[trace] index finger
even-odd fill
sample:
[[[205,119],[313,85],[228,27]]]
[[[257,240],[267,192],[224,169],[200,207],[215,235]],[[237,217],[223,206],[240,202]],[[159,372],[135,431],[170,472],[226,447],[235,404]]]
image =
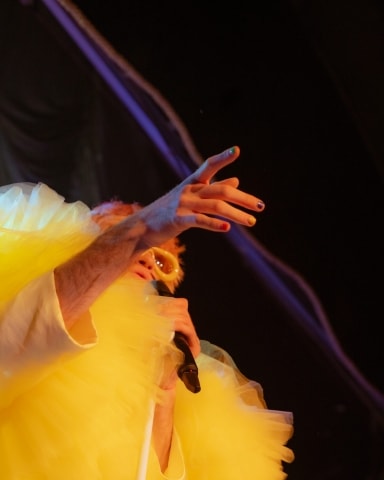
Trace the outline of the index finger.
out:
[[[219,171],[226,166],[233,162],[239,157],[240,153],[240,149],[238,146],[234,146],[228,149],[227,149],[220,153],[210,157],[203,163],[193,175],[193,180],[200,183],[204,183],[208,184],[217,173]]]

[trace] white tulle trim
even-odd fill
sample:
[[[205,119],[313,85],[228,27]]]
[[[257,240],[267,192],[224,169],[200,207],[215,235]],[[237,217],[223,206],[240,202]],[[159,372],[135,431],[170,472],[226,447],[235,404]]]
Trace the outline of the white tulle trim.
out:
[[[90,210],[83,202],[79,201],[71,203],[66,203],[64,197],[58,194],[45,184],[40,183],[36,184],[28,183],[17,183],[11,185],[0,187],[0,226],[5,229],[21,231],[32,231],[44,229],[51,224],[63,221],[70,221],[74,223],[84,223],[89,224],[90,218]]]

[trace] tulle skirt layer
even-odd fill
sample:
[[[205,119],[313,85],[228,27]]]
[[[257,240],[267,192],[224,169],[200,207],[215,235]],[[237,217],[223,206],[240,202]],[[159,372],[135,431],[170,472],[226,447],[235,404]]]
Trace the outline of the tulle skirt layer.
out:
[[[6,480],[135,480],[145,437],[145,428],[152,402],[162,400],[155,383],[159,377],[164,354],[170,347],[171,324],[156,313],[158,297],[139,281],[121,279],[109,288],[94,305],[91,311],[99,339],[97,345],[74,356],[56,360],[40,377],[33,367],[13,380],[12,387],[17,394],[0,410],[0,478]],[[292,433],[291,414],[267,410],[263,402],[260,388],[242,376],[234,364],[212,355],[212,345],[203,343],[203,352],[197,359],[202,390],[197,395],[187,391],[181,381],[178,387],[175,416],[175,428],[178,433],[185,461],[188,480],[280,480],[285,478],[281,462],[293,460],[292,453],[286,445]],[[3,214],[0,232],[0,251],[5,262],[0,264],[0,278],[3,283],[0,308],[26,283],[70,257],[87,245],[97,233],[90,220],[89,211],[81,204],[69,207],[46,187],[35,187],[23,200],[23,216],[13,197],[5,200],[0,190],[0,210]],[[163,478],[152,457],[148,474],[148,480]],[[55,215],[49,214],[53,199],[56,203]],[[46,220],[41,223],[39,212]]]
[[[156,380],[161,367],[162,347],[166,348],[169,343],[170,326],[162,318],[155,314],[152,304],[157,297],[144,293],[142,285],[121,281],[112,287],[92,308],[92,313],[100,338],[96,346],[65,360],[58,360],[38,382],[33,381],[40,374],[33,368],[18,377],[13,387],[19,394],[0,414],[0,478],[10,480],[67,479],[101,479],[106,480],[135,479],[145,436],[145,427],[148,420],[151,405],[157,398]],[[29,387],[23,391],[23,385]]]
[[[225,365],[209,356],[203,354],[198,357],[199,375],[202,390],[192,400],[186,390],[179,386],[176,413],[176,421],[182,440],[190,479],[208,480],[212,479],[281,480],[286,477],[282,462],[291,462],[294,454],[286,445],[292,434],[292,415],[287,412],[272,411],[265,408],[258,385],[239,376],[235,366]]]

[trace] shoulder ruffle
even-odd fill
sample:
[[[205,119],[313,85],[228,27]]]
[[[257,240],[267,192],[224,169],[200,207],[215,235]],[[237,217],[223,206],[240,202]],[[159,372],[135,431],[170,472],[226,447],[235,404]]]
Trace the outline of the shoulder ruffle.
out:
[[[64,198],[44,184],[17,183],[0,188],[0,278],[2,289],[0,296],[0,307],[22,287],[38,276],[54,268],[87,246],[98,234],[99,230],[91,218],[90,210],[83,202],[66,203]]]

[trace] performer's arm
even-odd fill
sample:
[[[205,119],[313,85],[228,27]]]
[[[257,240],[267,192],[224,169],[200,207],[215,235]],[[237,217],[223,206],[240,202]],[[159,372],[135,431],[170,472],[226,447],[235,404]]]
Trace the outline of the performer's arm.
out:
[[[265,208],[263,202],[257,198],[238,189],[239,182],[235,177],[220,181],[214,181],[213,177],[224,167],[236,160],[240,152],[238,147],[234,147],[208,159],[191,175],[165,195],[102,233],[89,247],[55,270],[56,287],[64,320],[69,328],[92,304],[104,289],[117,279],[140,254],[152,246],[160,245],[169,239],[177,236],[190,228],[200,228],[217,232],[227,232],[230,228],[230,221],[246,226],[253,226],[256,222],[255,217],[242,210],[247,209],[260,212]]]
[[[177,373],[178,360],[180,362],[180,352],[176,349],[171,349],[168,355],[164,359],[162,376],[159,383],[161,391],[160,399],[155,408],[152,435],[153,445],[159,460],[162,471],[164,472],[168,465],[171,445],[172,445],[174,426],[173,420],[176,395],[176,386],[179,379]],[[194,326],[188,310],[188,301],[184,298],[167,297],[160,305],[159,313],[164,316],[172,320],[175,331],[182,333],[190,345],[192,354],[196,357],[200,352],[200,343]]]

